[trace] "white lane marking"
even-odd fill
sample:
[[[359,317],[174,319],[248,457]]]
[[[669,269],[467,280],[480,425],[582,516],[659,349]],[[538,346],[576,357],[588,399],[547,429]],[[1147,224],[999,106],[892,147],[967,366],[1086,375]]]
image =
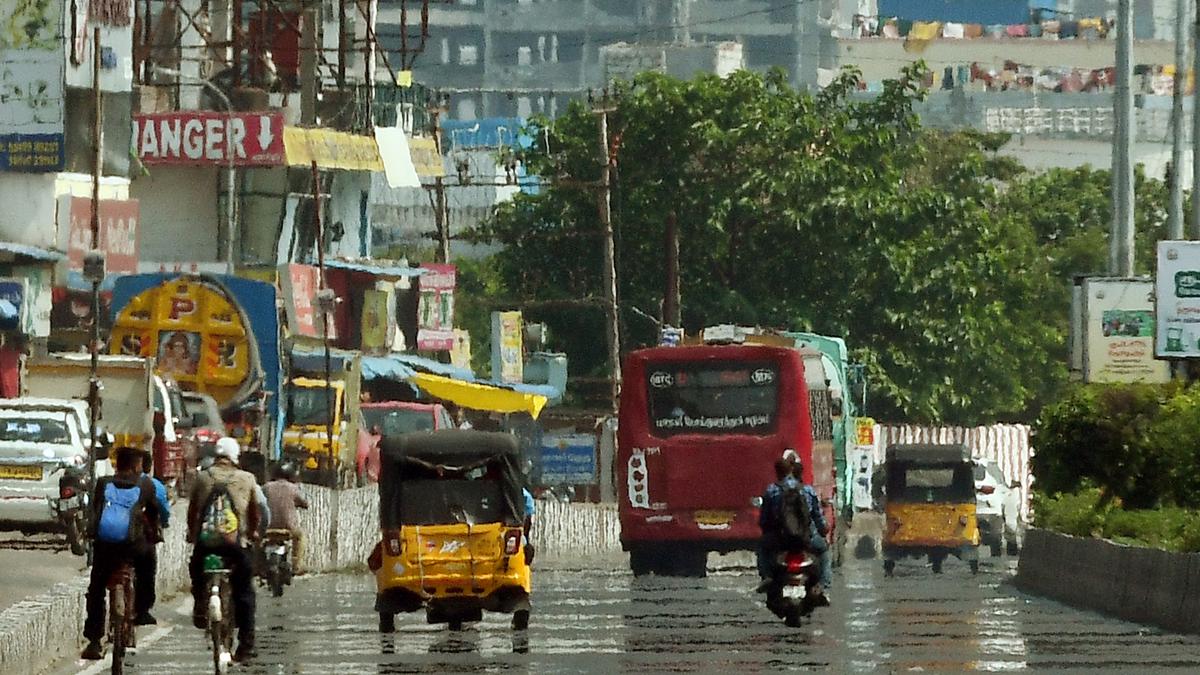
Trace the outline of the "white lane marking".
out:
[[[139,636],[137,642],[139,647],[131,651],[135,653],[139,650],[148,648],[156,642],[167,636],[174,630],[174,626],[165,626],[156,628],[150,635],[143,637]],[[89,666],[79,671],[77,675],[94,675],[110,669],[112,658],[110,651],[102,660],[94,662]]]

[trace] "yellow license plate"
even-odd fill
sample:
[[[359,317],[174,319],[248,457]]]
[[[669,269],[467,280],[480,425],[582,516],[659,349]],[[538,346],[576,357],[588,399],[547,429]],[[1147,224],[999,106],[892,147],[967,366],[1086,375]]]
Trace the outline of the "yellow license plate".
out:
[[[42,466],[0,465],[0,479],[37,480],[42,480]]]
[[[694,512],[693,517],[694,521],[698,524],[707,525],[726,525],[732,523],[736,516],[736,512],[730,511],[703,510]]]

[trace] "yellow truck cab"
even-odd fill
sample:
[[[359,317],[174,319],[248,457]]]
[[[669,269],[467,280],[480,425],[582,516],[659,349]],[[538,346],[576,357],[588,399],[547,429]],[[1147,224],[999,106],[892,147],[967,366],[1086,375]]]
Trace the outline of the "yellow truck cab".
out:
[[[360,415],[357,378],[348,377],[338,378],[336,371],[327,388],[324,378],[294,377],[286,385],[285,424],[283,435],[284,455],[299,463],[305,481],[333,486],[337,481],[346,486],[353,486],[355,478],[355,456]],[[330,420],[333,433],[332,449],[327,441]],[[350,376],[348,372],[342,371],[341,375]]]

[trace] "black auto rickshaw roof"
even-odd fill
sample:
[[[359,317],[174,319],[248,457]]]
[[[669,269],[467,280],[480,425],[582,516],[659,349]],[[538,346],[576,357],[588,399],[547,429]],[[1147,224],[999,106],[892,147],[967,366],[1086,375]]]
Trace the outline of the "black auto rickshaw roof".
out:
[[[464,464],[493,459],[507,459],[515,463],[520,459],[520,449],[515,437],[507,433],[466,430],[441,430],[408,433],[383,437],[380,444],[382,462],[401,462],[411,459],[436,464]]]
[[[889,445],[886,450],[886,461],[899,463],[938,464],[958,463],[971,461],[971,451],[965,444],[897,444]]]

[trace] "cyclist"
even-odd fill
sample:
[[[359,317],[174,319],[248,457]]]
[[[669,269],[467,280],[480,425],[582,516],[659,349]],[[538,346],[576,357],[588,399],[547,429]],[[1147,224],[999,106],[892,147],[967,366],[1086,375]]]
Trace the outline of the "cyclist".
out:
[[[239,632],[235,661],[243,661],[255,656],[255,596],[251,553],[249,547],[258,536],[261,510],[257,497],[257,483],[253,474],[237,468],[240,446],[234,438],[224,437],[217,441],[214,451],[215,457],[211,466],[198,474],[189,495],[187,542],[195,544],[189,566],[194,601],[193,622],[196,627],[204,629],[208,627],[204,560],[210,553],[220,556],[231,571],[230,578],[235,618]],[[206,535],[213,531],[213,519],[218,517],[234,521],[235,527],[228,540],[215,543]]]
[[[304,536],[299,524],[297,509],[306,509],[310,507],[299,487],[299,472],[295,465],[287,461],[275,468],[273,479],[263,487],[269,507],[269,520],[268,529],[290,530],[292,542],[292,568],[294,573],[298,575],[302,573],[300,563],[302,555]]]
[[[80,657],[87,660],[98,660],[104,656],[100,641],[105,632],[106,592],[110,577],[123,564],[133,565],[138,557],[145,553],[147,531],[157,526],[159,510],[151,506],[155,499],[154,485],[141,474],[143,449],[132,447],[120,447],[115,450],[115,475],[98,479],[93,494],[93,510],[90,534],[93,540],[93,562],[86,598],[86,616],[83,634],[87,644]]]

